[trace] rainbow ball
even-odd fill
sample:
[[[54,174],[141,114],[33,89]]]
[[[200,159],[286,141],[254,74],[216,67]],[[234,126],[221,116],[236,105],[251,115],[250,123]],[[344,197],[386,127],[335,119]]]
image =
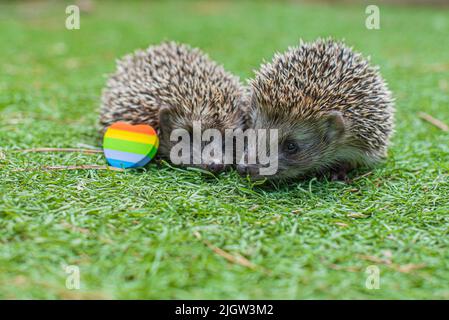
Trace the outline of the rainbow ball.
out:
[[[113,167],[122,168],[135,168],[145,166],[156,154],[159,144],[159,139],[155,130],[149,125],[133,125],[122,122],[117,122],[109,126],[104,135],[103,142],[103,151],[108,163]]]

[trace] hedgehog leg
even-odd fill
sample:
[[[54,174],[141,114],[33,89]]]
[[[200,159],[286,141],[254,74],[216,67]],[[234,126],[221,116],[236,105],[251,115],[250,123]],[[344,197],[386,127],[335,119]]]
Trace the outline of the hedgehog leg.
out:
[[[331,169],[330,173],[330,177],[331,181],[340,181],[349,182],[350,180],[347,175],[353,168],[353,166],[349,164],[345,163],[343,163]]]

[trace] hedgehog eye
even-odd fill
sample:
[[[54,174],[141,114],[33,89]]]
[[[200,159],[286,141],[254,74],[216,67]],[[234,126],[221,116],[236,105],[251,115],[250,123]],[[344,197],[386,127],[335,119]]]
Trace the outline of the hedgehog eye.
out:
[[[284,146],[284,151],[289,154],[293,154],[298,152],[299,151],[299,147],[297,143],[293,142],[287,142]]]

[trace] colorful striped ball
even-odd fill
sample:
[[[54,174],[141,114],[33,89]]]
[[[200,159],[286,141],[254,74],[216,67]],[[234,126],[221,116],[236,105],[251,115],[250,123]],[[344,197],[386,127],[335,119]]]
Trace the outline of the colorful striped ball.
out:
[[[159,144],[159,139],[155,130],[149,125],[133,125],[122,122],[117,122],[109,126],[104,135],[103,144],[103,148],[104,154],[109,164],[114,167],[121,168],[135,168],[145,166],[156,154]]]

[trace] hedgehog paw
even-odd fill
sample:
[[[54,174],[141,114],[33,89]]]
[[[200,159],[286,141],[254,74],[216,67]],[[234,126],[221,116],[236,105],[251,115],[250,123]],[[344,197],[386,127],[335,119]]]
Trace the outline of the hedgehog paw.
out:
[[[351,169],[352,168],[348,165],[341,165],[341,166],[334,168],[336,169],[331,170],[330,177],[331,181],[341,181],[347,183],[351,182],[347,174]]]

